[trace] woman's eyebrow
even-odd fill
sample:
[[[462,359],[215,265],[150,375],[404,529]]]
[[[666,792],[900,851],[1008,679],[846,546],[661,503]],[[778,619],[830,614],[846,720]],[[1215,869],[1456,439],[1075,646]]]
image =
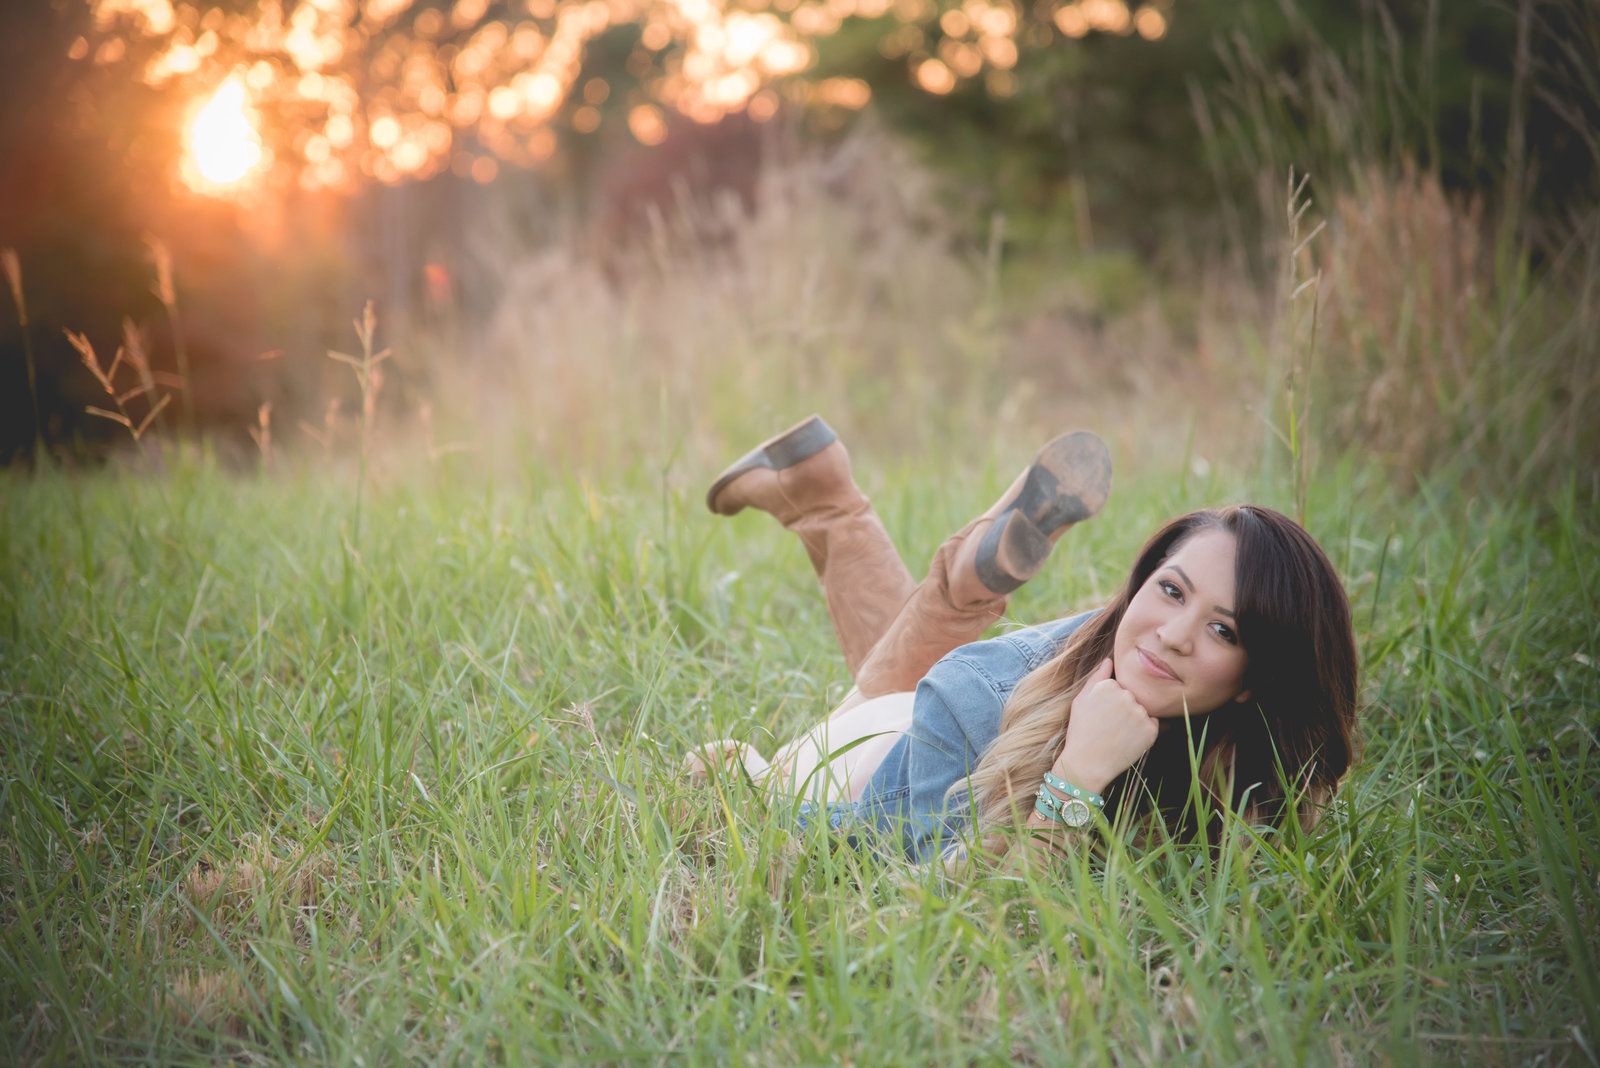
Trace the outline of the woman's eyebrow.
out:
[[[1175,564],[1168,564],[1169,569],[1177,574],[1191,593],[1195,592],[1195,587],[1191,579],[1181,567]],[[1237,619],[1234,611],[1219,605],[1214,605],[1213,610],[1232,619]]]

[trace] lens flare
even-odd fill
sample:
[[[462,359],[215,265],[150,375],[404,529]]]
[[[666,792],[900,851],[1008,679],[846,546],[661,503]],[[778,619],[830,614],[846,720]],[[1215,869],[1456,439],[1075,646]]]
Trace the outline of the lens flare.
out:
[[[262,162],[263,153],[259,135],[252,124],[246,108],[245,86],[236,78],[230,78],[194,117],[187,132],[190,168],[185,168],[191,185],[198,188],[230,186],[240,181]]]

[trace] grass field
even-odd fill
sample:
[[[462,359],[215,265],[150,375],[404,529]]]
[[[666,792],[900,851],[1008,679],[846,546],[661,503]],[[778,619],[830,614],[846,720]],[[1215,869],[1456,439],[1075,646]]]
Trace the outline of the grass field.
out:
[[[766,517],[712,518],[698,500],[711,460],[689,450],[672,463],[644,457],[587,477],[526,462],[486,472],[474,456],[454,454],[366,486],[357,513],[355,464],[285,464],[272,478],[232,474],[204,454],[168,452],[163,474],[57,472],[0,481],[0,1058],[13,1063],[753,1062],[766,1064],[1593,1063],[1600,1045],[1600,796],[1597,505],[1577,480],[1540,500],[1501,503],[1428,481],[1401,498],[1362,465],[1321,463],[1307,486],[1307,520],[1347,579],[1362,647],[1365,753],[1332,814],[1309,838],[1236,835],[1218,858],[1172,844],[954,881],[788,834],[787,811],[738,786],[691,793],[674,774],[688,744],[730,734],[770,748],[826,711],[848,683],[801,549]],[[1012,602],[1015,623],[1049,618],[1107,598],[1145,534],[1178,510],[1237,498],[1294,508],[1284,478],[1174,461],[1123,470],[1107,512],[1063,541],[1047,571]],[[858,449],[857,467],[915,571],[941,537],[999,489],[1030,445],[1002,439],[959,463]]]
[[[1593,405],[1600,392],[1600,224],[1591,218],[1539,272],[1509,237],[1486,253],[1481,219],[1408,170],[1313,211],[1292,185],[1275,283],[1203,269],[1164,289],[1111,256],[1007,269],[995,240],[976,260],[925,218],[912,167],[870,155],[842,195],[805,170],[772,178],[762,211],[720,251],[686,243],[617,286],[558,252],[509,250],[504,311],[459,345],[401,334],[389,392],[327,360],[301,384],[319,411],[336,376],[350,414],[300,435],[290,414],[258,427],[259,457],[155,431],[107,463],[0,470],[0,1063],[111,1063],[1408,1064],[1600,1064],[1600,482]],[[691,744],[731,735],[771,750],[827,713],[850,684],[801,546],[765,516],[711,517],[700,496],[721,464],[815,406],[833,419],[914,574],[946,534],[990,502],[1047,432],[1087,425],[1111,442],[1118,482],[1103,516],[1071,532],[1001,626],[1043,621],[1105,602],[1151,530],[1189,508],[1247,499],[1302,515],[1346,580],[1361,648],[1364,756],[1312,835],[1235,829],[1220,848],[1112,842],[1069,861],[949,876],[791,835],[791,811],[739,782],[693,791],[676,774]]]

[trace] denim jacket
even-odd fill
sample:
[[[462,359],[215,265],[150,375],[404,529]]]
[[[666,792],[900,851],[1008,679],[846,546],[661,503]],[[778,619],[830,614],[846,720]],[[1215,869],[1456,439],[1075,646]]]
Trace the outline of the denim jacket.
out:
[[[969,819],[968,804],[960,793],[947,805],[947,791],[970,773],[999,734],[1003,705],[1023,677],[1050,657],[1094,612],[1088,612],[959,647],[938,661],[916,687],[911,726],[884,757],[858,801],[820,805],[809,801],[799,804],[796,820],[801,830],[823,823],[845,836],[852,848],[867,844],[889,853],[897,849],[912,861],[921,862],[958,846]]]

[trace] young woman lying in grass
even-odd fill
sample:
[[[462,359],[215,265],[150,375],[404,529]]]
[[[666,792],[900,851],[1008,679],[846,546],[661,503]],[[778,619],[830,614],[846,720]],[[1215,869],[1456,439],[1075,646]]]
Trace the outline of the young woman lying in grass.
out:
[[[853,481],[846,451],[828,425],[815,415],[760,446],[722,473],[707,495],[711,511],[729,516],[749,506],[768,512],[801,537],[817,573],[856,688],[827,720],[765,761],[743,742],[714,741],[689,754],[692,775],[735,764],[775,791],[807,796],[800,815],[920,860],[963,851],[974,823],[992,853],[1016,839],[1003,830],[1024,825],[1052,849],[1101,813],[1137,826],[1158,820],[1179,839],[1215,834],[1224,806],[1259,824],[1313,823],[1352,760],[1357,665],[1348,599],[1328,558],[1302,528],[1274,510],[1248,505],[1190,513],[1161,527],[1138,554],[1124,588],[1105,608],[977,642],[977,637],[1003,613],[1009,594],[1037,572],[1062,532],[1099,512],[1109,493],[1112,466],[1102,441],[1083,431],[1050,441],[995,505],[940,546],[922,583],[914,583],[871,505]],[[1201,828],[1194,793],[1209,799],[1209,826]]]

